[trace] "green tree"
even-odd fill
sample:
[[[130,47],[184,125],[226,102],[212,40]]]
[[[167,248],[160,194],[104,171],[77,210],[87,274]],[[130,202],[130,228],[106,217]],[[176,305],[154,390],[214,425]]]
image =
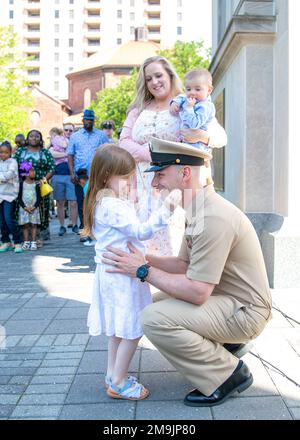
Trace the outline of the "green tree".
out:
[[[12,142],[15,136],[19,132],[23,132],[28,129],[29,125],[28,109],[31,105],[32,101],[28,87],[28,83],[25,79],[24,73],[25,67],[21,57],[17,50],[17,43],[16,34],[8,27],[0,27],[0,116],[0,141],[6,139]]]
[[[210,62],[211,56],[211,49],[205,49],[203,41],[199,42],[194,41],[190,42],[185,42],[177,41],[174,46],[170,49],[161,50],[158,54],[166,58],[171,62],[181,79],[183,79],[184,75],[190,70],[197,68],[208,68]]]
[[[97,119],[96,125],[99,127],[104,120],[111,119],[115,122],[117,128],[122,127],[125,119],[127,110],[130,103],[133,99],[135,92],[135,86],[137,74],[137,70],[133,70],[129,78],[122,78],[118,86],[114,88],[107,88],[98,92],[96,100],[92,101],[91,107],[94,111]]]

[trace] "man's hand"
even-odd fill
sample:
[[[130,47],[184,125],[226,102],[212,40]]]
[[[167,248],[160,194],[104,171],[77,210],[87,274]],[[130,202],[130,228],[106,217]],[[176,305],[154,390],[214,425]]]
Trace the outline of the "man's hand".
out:
[[[173,116],[177,116],[178,112],[179,114],[180,109],[179,105],[177,103],[173,102],[172,102],[170,106],[170,112]]]
[[[184,141],[190,143],[194,143],[201,142],[208,145],[209,143],[209,139],[208,132],[200,129],[181,129],[180,134],[184,137]]]
[[[110,246],[106,249],[111,253],[104,253],[102,261],[103,263],[114,267],[110,269],[106,269],[106,272],[113,273],[121,273],[126,274],[131,277],[135,279],[137,268],[146,263],[146,259],[142,252],[141,252],[130,243],[128,243],[128,247],[130,251],[130,254],[119,249]]]
[[[31,214],[32,212],[31,208],[32,209],[33,208],[27,207],[24,208],[24,209],[27,213]]]
[[[77,183],[78,185],[78,180],[76,175],[74,173],[70,175],[71,181],[72,183],[76,185]]]

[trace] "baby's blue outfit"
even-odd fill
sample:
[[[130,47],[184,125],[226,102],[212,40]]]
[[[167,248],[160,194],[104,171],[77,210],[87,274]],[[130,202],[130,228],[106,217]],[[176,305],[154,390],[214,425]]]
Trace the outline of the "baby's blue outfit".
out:
[[[181,94],[174,98],[171,102],[171,105],[174,101],[180,107],[179,115],[181,122],[181,129],[199,129],[207,131],[209,124],[215,116],[215,107],[211,100],[211,96],[207,96],[206,100],[197,102],[194,107],[187,106],[187,99],[186,95]],[[203,151],[209,151],[208,146],[201,142],[190,144]]]

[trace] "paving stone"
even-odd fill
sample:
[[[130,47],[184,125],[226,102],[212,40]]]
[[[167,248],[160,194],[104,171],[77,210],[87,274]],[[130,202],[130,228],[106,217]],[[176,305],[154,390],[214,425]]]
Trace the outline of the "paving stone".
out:
[[[20,376],[21,375],[32,375],[35,373],[36,369],[37,368],[29,367],[12,367],[8,368],[0,368],[0,376],[3,375],[5,376],[10,375],[16,375]]]
[[[49,405],[45,406],[39,405],[18,405],[12,413],[12,417],[22,418],[27,418],[36,417],[40,418],[45,417],[57,417],[61,411],[62,407],[62,405]]]
[[[19,402],[20,405],[52,405],[63,404],[66,397],[66,394],[35,394],[27,395],[27,394],[22,396]]]
[[[63,307],[66,302],[66,300],[65,299],[48,296],[44,298],[35,297],[26,302],[25,308],[43,308],[47,305],[47,308],[59,308]]]
[[[22,384],[26,385],[30,383],[32,378],[31,376],[14,376],[10,379],[9,384],[23,385]]]
[[[86,319],[68,319],[60,320],[55,319],[51,323],[45,332],[45,334],[53,334],[80,333],[87,333],[87,330]]]
[[[275,384],[281,395],[288,407],[300,407],[300,387],[298,387],[287,379],[283,377],[279,374],[274,371],[270,371],[270,374]]]
[[[6,376],[2,375],[0,375],[0,383],[1,385],[5,384],[4,385],[10,382],[11,378],[11,376],[7,375]]]
[[[59,418],[61,420],[134,420],[134,412],[135,404],[131,402],[122,402],[116,402],[109,404],[105,403],[89,404],[65,405],[64,406]]]
[[[0,385],[0,394],[4,395],[5,394],[22,394],[26,388],[26,385],[22,385],[10,384],[8,385]]]
[[[139,377],[140,381],[144,386],[150,390],[150,395],[147,399],[147,401],[158,400],[165,401],[174,400],[178,400],[182,401],[185,395],[191,390],[192,386],[183,376],[176,372],[164,372],[150,373],[142,371]]]
[[[61,345],[59,346],[65,345],[69,345],[71,342],[73,338],[73,334],[60,334],[56,339],[54,343],[54,345]]]
[[[242,397],[234,399],[230,399],[222,405],[218,406],[212,408],[214,419],[219,420],[291,420],[292,418],[281,397],[273,397]]]
[[[106,372],[107,361],[106,356],[103,356],[103,352],[96,351],[94,352],[85,352],[82,358],[78,371],[79,374],[84,373],[102,373]],[[138,350],[134,355],[134,356],[130,364],[130,372],[137,372],[139,369],[139,363],[140,353]]]
[[[74,377],[74,375],[56,375],[50,376],[52,375],[47,375],[39,376],[35,375],[31,380],[31,384],[61,384],[59,383],[65,384],[69,384],[73,381]]]
[[[145,372],[168,371],[176,371],[174,367],[156,350],[154,351],[146,350],[142,350],[141,361],[141,371]]]
[[[6,361],[1,361],[1,368],[17,367],[21,365],[22,363],[22,362],[20,359],[19,361],[15,360],[4,360]]]
[[[22,366],[27,367],[39,367],[41,365],[42,361],[43,360],[27,360],[22,363]]]
[[[2,308],[1,306],[0,311],[0,320],[2,323],[2,324],[15,313],[17,309],[13,308]],[[1,305],[1,301],[0,303]]]
[[[79,374],[75,376],[75,377],[70,389],[66,400],[66,404],[73,404],[98,403],[103,402],[110,403],[111,399],[107,396],[105,387],[104,386],[104,375],[96,374]]]
[[[7,334],[21,335],[28,334],[42,334],[49,325],[50,324],[50,320],[20,320],[16,321],[14,320],[10,320],[6,322],[6,328]]]
[[[69,389],[69,384],[67,383],[58,383],[54,384],[50,383],[52,384],[30,384],[26,389],[25,394],[54,394],[67,393]]]
[[[71,352],[82,352],[85,350],[85,346],[83,345],[73,346],[51,346],[50,350],[51,350],[52,353]]]
[[[290,410],[292,413],[294,419],[296,420],[300,420],[300,408],[290,408]]]
[[[81,359],[73,359],[67,358],[69,359],[47,359],[42,362],[41,367],[67,367],[78,366],[80,362]]]
[[[36,343],[35,345],[38,346],[48,347],[52,345],[57,336],[58,335],[42,335]]]
[[[56,317],[56,319],[73,319],[82,318],[86,319],[87,318],[88,310],[89,307],[85,306],[87,307],[65,307],[60,310]]]
[[[36,372],[37,375],[58,375],[63,374],[61,375],[75,374],[77,369],[77,367],[44,367],[40,367]]]
[[[183,405],[182,400],[178,402],[177,401],[171,402],[173,401],[163,402],[155,402],[147,400],[137,402],[136,415],[136,420],[174,420],[176,416],[176,420],[212,420],[212,416],[210,408],[194,408]]]
[[[107,349],[108,344],[108,340],[107,336],[103,335],[99,335],[101,336],[90,337],[90,339],[86,348],[87,351],[94,351],[96,350],[101,351],[106,351]]]
[[[21,336],[12,336],[10,335],[6,337],[5,344],[7,348],[13,347],[17,345],[21,339],[23,337]]]
[[[8,418],[13,411],[15,407],[15,405],[8,405],[10,404],[4,405],[0,404],[0,417],[3,418]]]
[[[85,308],[85,310],[87,306],[88,305],[79,301],[69,300],[67,300],[67,301],[64,306],[64,307],[73,308]]]
[[[87,334],[76,334],[73,339],[71,345],[86,345],[89,340],[90,336]]]
[[[18,344],[18,345],[23,346],[30,346],[34,345],[34,344],[40,337],[39,333],[38,335],[27,335],[22,338]]]
[[[81,359],[82,357],[82,353],[80,352],[76,352],[72,351],[74,352],[53,352],[47,353],[46,357],[45,355],[45,360],[50,360],[69,359]]]
[[[1,391],[0,394],[0,401],[2,405],[16,405],[21,396],[19,395],[17,395],[1,394]]]
[[[16,320],[52,320],[58,312],[58,309],[54,307],[50,308],[51,307],[40,307],[38,313],[37,312],[35,308],[25,308],[25,307],[21,309],[14,315],[13,319]]]

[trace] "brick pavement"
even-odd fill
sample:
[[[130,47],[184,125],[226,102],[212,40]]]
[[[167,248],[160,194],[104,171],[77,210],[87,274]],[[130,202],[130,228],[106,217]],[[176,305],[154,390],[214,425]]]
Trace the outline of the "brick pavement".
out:
[[[244,357],[254,376],[253,386],[240,395],[235,396],[222,405],[214,408],[191,408],[183,405],[182,399],[192,386],[143,338],[132,362],[131,370],[151,391],[150,398],[141,402],[129,402],[110,400],[103,389],[103,374],[105,370],[107,340],[105,336],[90,338],[87,332],[86,319],[91,293],[94,267],[93,250],[80,244],[78,237],[70,233],[61,238],[57,236],[58,226],[54,221],[52,239],[42,250],[16,255],[11,252],[0,255],[0,366],[0,419],[77,419],[122,420],[207,420],[220,419],[283,420],[300,419],[300,388],[290,382],[273,369],[266,368],[260,360],[249,354]],[[277,366],[291,378],[300,384],[300,326],[274,310],[274,318],[263,333],[255,342],[253,352]],[[299,290],[273,291],[275,305],[300,322],[300,301]]]

